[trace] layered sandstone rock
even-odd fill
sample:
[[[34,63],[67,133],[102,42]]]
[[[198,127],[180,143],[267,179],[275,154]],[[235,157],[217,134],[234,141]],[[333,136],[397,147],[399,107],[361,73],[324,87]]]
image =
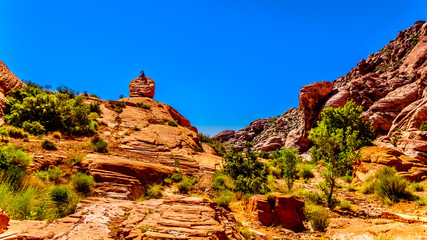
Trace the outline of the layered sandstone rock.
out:
[[[296,232],[300,232],[306,230],[302,222],[305,218],[304,211],[304,200],[301,199],[294,196],[283,194],[275,194],[275,198],[274,201],[270,201],[263,195],[255,195],[250,198],[246,201],[246,209],[249,213],[252,220],[259,221],[262,225],[269,226],[273,224],[278,225]]]
[[[242,235],[235,229],[236,223],[233,215],[209,200],[179,195],[175,195],[165,199],[154,199],[137,203],[132,201],[100,198],[91,198],[80,202],[77,207],[76,213],[48,224],[43,221],[11,221],[10,226],[7,231],[0,235],[0,239],[59,239],[78,240],[85,239],[89,240],[102,239],[201,239],[223,240],[232,239],[243,240]]]
[[[5,95],[8,91],[22,88],[26,86],[16,75],[11,72],[5,64],[1,61],[0,62],[0,116],[3,116],[3,112],[6,107],[7,101]]]
[[[395,168],[397,170],[398,174],[406,178],[411,181],[418,181],[423,180],[427,178],[427,164],[419,161],[418,159],[410,157],[406,155],[399,151],[390,148],[374,146],[369,147],[365,147],[360,150],[362,155],[362,157],[358,163],[354,167],[355,171],[356,181],[365,182],[369,177],[374,176],[382,170],[386,166]]]
[[[146,77],[144,72],[142,70],[140,76],[131,81],[129,85],[129,96],[132,97],[147,97],[152,98],[154,97],[155,89],[155,85],[154,81],[150,78]]]
[[[248,126],[235,132],[232,130],[226,130],[214,136],[213,138],[225,143],[228,146],[232,146],[239,150],[243,149],[246,141],[253,143],[253,150],[259,151],[268,149],[272,150],[281,148],[285,143],[286,136],[294,129],[299,127],[302,116],[302,111],[298,108],[292,108],[282,114],[282,115],[275,117],[255,120]],[[271,138],[275,138],[274,143],[271,142]],[[280,142],[276,140],[280,138]]]

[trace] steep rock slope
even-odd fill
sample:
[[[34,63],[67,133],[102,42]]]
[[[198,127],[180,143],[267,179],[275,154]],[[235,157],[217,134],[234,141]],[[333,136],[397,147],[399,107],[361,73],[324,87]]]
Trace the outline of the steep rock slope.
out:
[[[254,121],[250,126],[239,130],[225,142],[242,147],[245,141],[250,141],[255,145],[254,150],[268,150],[272,148],[260,147],[259,142],[265,143],[270,137],[281,138],[273,149],[284,145],[288,147],[295,147],[305,152],[310,146],[307,136],[310,129],[315,126],[320,113],[325,106],[341,107],[349,100],[353,100],[364,107],[365,113],[363,117],[371,122],[377,135],[391,135],[396,131],[403,131],[413,128],[419,128],[422,122],[427,120],[427,94],[425,90],[427,83],[427,24],[423,21],[418,21],[412,26],[398,33],[397,37],[379,51],[360,61],[357,66],[344,76],[332,82],[318,82],[302,87],[299,97],[299,104],[298,111],[288,109],[279,119],[286,115],[295,119],[285,126],[288,131],[284,132],[277,131],[261,133],[257,133],[251,125],[259,121],[266,121],[263,119]],[[225,133],[223,132],[214,137],[219,138]],[[386,142],[391,140],[386,138]]]

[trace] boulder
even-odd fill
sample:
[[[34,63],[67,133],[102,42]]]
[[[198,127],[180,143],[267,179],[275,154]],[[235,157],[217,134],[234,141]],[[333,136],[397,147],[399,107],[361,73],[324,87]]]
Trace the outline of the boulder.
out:
[[[255,195],[250,198],[246,201],[246,209],[249,213],[252,220],[260,222],[262,225],[269,226],[273,224],[275,225],[279,225],[287,229],[289,229],[295,232],[300,232],[306,230],[302,222],[305,218],[304,209],[304,200],[300,198],[294,196],[278,193],[277,192],[274,199],[268,200],[266,196],[262,195]]]
[[[9,223],[10,219],[4,211],[0,209],[0,233],[4,231],[7,227]]]
[[[234,138],[235,134],[235,131],[233,130],[225,130],[221,132],[214,136],[213,139],[217,140],[221,142],[223,142],[227,141],[231,138]]]
[[[129,85],[129,96],[132,97],[147,97],[152,98],[154,97],[155,89],[155,85],[154,81],[150,78],[146,77],[144,72],[142,70],[140,76],[131,81]]]

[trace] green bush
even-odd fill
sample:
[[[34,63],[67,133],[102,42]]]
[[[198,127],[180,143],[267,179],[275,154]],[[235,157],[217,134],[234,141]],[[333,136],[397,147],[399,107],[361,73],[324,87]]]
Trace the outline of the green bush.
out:
[[[385,167],[383,171],[379,174],[378,179],[379,179],[378,184],[376,189],[379,196],[380,196],[384,203],[389,204],[393,204],[391,203],[397,202],[401,199],[412,199],[413,195],[408,191],[409,182],[404,178],[400,176],[393,174],[392,176],[391,172],[396,172],[388,169],[391,168]]]
[[[95,135],[92,139],[91,141],[92,145],[92,149],[93,148],[95,152],[104,153],[108,152],[108,143],[102,139],[99,135]]]
[[[100,103],[98,102],[91,102],[89,105],[89,111],[92,113],[96,113],[101,114]]]
[[[55,143],[49,140],[44,140],[41,145],[43,149],[50,150],[56,150],[58,149]]]
[[[258,157],[266,159],[268,159],[270,154],[268,154],[270,153],[265,151],[261,151],[258,153]]]
[[[351,210],[351,206],[350,202],[347,201],[343,201],[340,203],[340,207],[345,210]]]
[[[353,176],[351,175],[347,175],[343,177],[343,180],[348,183],[351,183],[353,180]]]
[[[147,189],[145,194],[147,197],[148,198],[155,198],[157,199],[162,197],[162,193],[163,189],[164,189],[162,185],[156,185],[158,184],[150,186],[148,189]]]
[[[167,125],[175,127],[178,127],[178,125],[177,121],[173,120],[169,120],[168,122],[167,120]]]
[[[306,205],[306,209],[307,217],[312,227],[315,231],[318,231],[325,232],[330,222],[330,216],[329,211],[325,208],[320,206],[314,205]]]
[[[150,110],[152,108],[150,106],[145,104],[141,102],[137,102],[136,104],[136,108],[137,107],[144,109]]]
[[[194,184],[197,183],[197,178],[188,178],[183,180],[177,184],[178,191],[181,193],[188,193],[191,189]]]
[[[183,180],[182,173],[183,172],[178,171],[180,172],[173,173],[171,176],[172,181],[178,183],[176,182],[181,182]]]
[[[314,166],[310,164],[306,164],[302,163],[297,165],[297,176],[301,178],[307,179],[315,177],[312,171],[312,170],[314,167]]]
[[[213,200],[215,202],[220,206],[228,209],[229,205],[233,199],[234,193],[228,190],[220,190],[215,196]]]
[[[50,181],[55,182],[59,182],[60,179],[63,173],[63,172],[59,167],[55,166],[51,168],[47,171],[47,174]]]
[[[424,121],[420,126],[420,131],[427,131],[427,121]]]
[[[420,198],[414,202],[416,203],[416,204],[420,206],[426,206],[427,204],[427,198]]]
[[[375,190],[378,183],[378,180],[376,178],[370,177],[363,184],[360,190],[362,194],[371,194],[375,193],[376,190]]]
[[[419,192],[423,192],[425,188],[425,185],[421,183],[412,183],[411,186],[414,191]]]
[[[251,144],[247,142],[245,156],[234,149],[226,153],[224,157],[225,163],[224,172],[232,178],[235,186],[234,190],[239,192],[257,194],[257,193],[264,194],[270,191],[267,181],[268,170],[266,164],[258,161],[257,158],[251,149]]]
[[[90,109],[89,105],[85,104],[81,97],[75,97],[75,92],[65,87],[58,88],[58,92],[52,91],[44,91],[40,86],[34,85],[28,85],[24,88],[8,92],[8,101],[5,118],[6,122],[17,127],[21,127],[28,132],[36,135],[43,134],[47,131],[55,131],[60,130],[72,134],[82,134],[93,133],[97,127],[97,123],[89,117]]]
[[[316,191],[312,191],[305,194],[304,193],[304,197],[305,201],[307,201],[316,205],[323,205],[324,203],[324,197],[317,192]]]
[[[48,180],[49,176],[47,171],[38,171],[33,174],[38,178],[42,180]]]
[[[26,121],[22,123],[22,128],[26,131],[34,135],[40,135],[45,133],[46,131],[45,127],[44,126],[39,123],[41,122],[36,121],[28,122],[30,121]]]
[[[9,145],[6,147],[0,147],[0,168],[2,171],[1,173],[7,177],[12,181],[19,182],[26,174],[26,167],[31,163],[31,158],[27,156],[27,154],[13,145]]]
[[[13,138],[17,138],[21,139],[25,138],[29,136],[29,134],[23,130],[23,129],[12,126],[7,126],[4,128],[8,131],[8,135]]]
[[[77,191],[82,193],[87,194],[90,192],[92,187],[94,186],[95,182],[92,176],[91,176],[78,172],[71,177],[71,181],[73,186]]]
[[[67,160],[68,163],[72,165],[74,165],[78,164],[83,161],[86,157],[85,155],[79,154],[72,154]]]
[[[69,189],[64,186],[56,186],[51,190],[50,195],[53,201],[54,201],[58,204],[63,204],[68,202],[69,198]]]

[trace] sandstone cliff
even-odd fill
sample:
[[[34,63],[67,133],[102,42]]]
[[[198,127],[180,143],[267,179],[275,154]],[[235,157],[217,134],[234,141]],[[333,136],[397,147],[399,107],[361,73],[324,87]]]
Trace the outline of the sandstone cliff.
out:
[[[249,126],[237,131],[226,143],[242,146],[244,141],[250,141],[255,145],[254,150],[266,150],[279,148],[278,144],[273,148],[259,147],[260,142],[271,137],[282,138],[275,141],[282,146],[295,147],[305,152],[310,146],[307,136],[310,129],[315,126],[320,113],[325,106],[341,107],[349,100],[353,100],[364,107],[365,112],[364,117],[371,122],[377,135],[391,135],[396,131],[404,131],[413,128],[419,128],[423,121],[427,121],[427,95],[426,91],[427,79],[427,24],[423,21],[418,21],[411,27],[398,33],[397,37],[379,51],[360,61],[357,66],[344,76],[332,82],[317,82],[303,87],[299,95],[299,105],[298,110],[287,111],[280,117],[286,116],[295,120],[285,124],[288,131],[277,131],[261,133],[254,131],[252,124],[261,121],[265,123],[265,119],[256,120]],[[390,142],[390,138],[385,138],[386,142]],[[224,134],[220,133],[217,138]]]

